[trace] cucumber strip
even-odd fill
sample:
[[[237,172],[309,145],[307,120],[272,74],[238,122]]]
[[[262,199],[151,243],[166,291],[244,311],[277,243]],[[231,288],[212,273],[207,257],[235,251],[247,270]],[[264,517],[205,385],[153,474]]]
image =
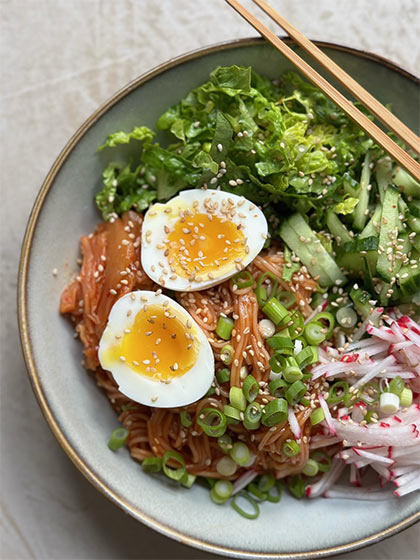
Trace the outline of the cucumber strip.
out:
[[[334,260],[329,254],[304,219],[300,214],[294,214],[282,224],[279,231],[279,235],[283,240],[307,268],[312,276],[318,279],[321,286],[327,287],[336,284],[341,284],[345,282],[346,278],[339,268]]]
[[[411,196],[416,199],[420,198],[420,183],[415,180],[408,172],[401,168],[397,167],[394,173],[393,180],[394,184],[407,196]]]
[[[372,298],[368,292],[359,288],[353,288],[350,292],[350,298],[352,299],[355,308],[357,312],[362,318],[364,320],[373,312],[374,308],[369,302]]]
[[[408,208],[410,213],[413,217],[420,218],[420,201],[418,200],[414,200],[408,203]]]
[[[412,237],[411,239],[412,247],[416,250],[420,252],[420,234],[416,234],[413,239]]]
[[[358,197],[359,184],[356,180],[352,178],[348,172],[345,172],[343,176],[343,188],[346,194],[350,195],[351,197],[356,198]]]
[[[365,268],[364,262],[359,253],[345,253],[347,254],[340,255],[337,261],[340,267],[344,269],[349,273],[351,277],[355,278],[360,276],[364,274]],[[377,251],[372,251],[365,254],[368,264],[370,271],[375,271],[378,257]]]
[[[420,293],[420,252],[414,249],[411,253],[411,260],[415,260],[417,264],[410,264],[405,266],[400,269],[399,274],[399,278],[398,283],[401,290],[401,295],[406,296]]]
[[[380,221],[382,210],[381,204],[377,204],[375,211],[368,223],[360,234],[359,233],[358,239],[361,239],[372,236],[379,236]]]
[[[387,185],[392,183],[392,161],[389,157],[385,157],[378,161],[376,168],[376,177],[380,199],[381,203],[383,203],[384,195]]]
[[[365,212],[368,208],[369,198],[369,192],[368,188],[370,180],[371,171],[370,166],[371,159],[370,152],[367,152],[365,156],[363,167],[361,175],[360,188],[358,193],[359,201],[353,213],[353,225],[356,229],[361,230],[363,229],[366,222],[367,217]]]
[[[342,245],[344,243],[351,242],[353,238],[352,238],[344,224],[340,220],[334,211],[330,210],[327,212],[326,223],[328,228],[331,234],[333,235],[338,246]]]
[[[398,204],[400,196],[399,192],[392,186],[389,186],[385,192],[380,225],[379,246],[379,255],[377,263],[377,276],[389,283],[395,276],[395,269],[402,264],[395,256],[398,234],[399,206]]]
[[[399,205],[399,209],[404,215],[404,221],[407,225],[410,230],[420,234],[420,219],[415,216],[415,214],[412,214],[410,210],[413,209],[415,213],[417,209],[413,206],[409,207],[403,199],[404,198],[400,197],[398,205]],[[413,201],[409,204],[413,205]]]
[[[359,236],[353,240],[349,243],[344,244],[343,251],[347,253],[358,253],[370,251],[377,251],[379,244],[378,237],[374,235],[367,237],[362,238]]]

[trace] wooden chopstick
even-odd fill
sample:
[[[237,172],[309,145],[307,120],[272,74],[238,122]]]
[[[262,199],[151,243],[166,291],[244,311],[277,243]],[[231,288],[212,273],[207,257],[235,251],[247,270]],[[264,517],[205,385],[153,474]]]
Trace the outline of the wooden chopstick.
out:
[[[349,100],[337,90],[324,78],[280,39],[268,28],[246,9],[236,0],[225,0],[264,37],[270,42],[287,58],[313,83],[325,94],[355,122],[380,146],[402,166],[418,180],[420,181],[420,164],[415,161],[412,157],[399,146],[384,132],[366,116]]]
[[[420,138],[356,81],[305,36],[264,0],[253,0],[259,7],[287,32],[287,34],[309,54],[340,83],[376,117],[400,138],[406,145],[411,147],[415,152],[420,153]]]

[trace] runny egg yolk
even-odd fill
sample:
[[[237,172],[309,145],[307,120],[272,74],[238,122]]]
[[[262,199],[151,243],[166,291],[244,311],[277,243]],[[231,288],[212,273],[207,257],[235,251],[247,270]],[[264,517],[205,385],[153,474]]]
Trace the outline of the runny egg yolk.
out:
[[[181,376],[190,370],[197,360],[199,348],[195,336],[195,328],[189,320],[183,320],[169,307],[154,305],[146,305],[137,314],[131,327],[116,339],[116,344],[107,351],[106,362],[119,360],[127,363],[127,366],[141,374],[167,382],[173,378]]]
[[[193,276],[208,275],[209,278],[216,277],[222,274],[223,268],[229,263],[235,262],[239,266],[246,253],[246,240],[240,226],[223,217],[201,213],[197,213],[180,219],[174,224],[168,235],[168,261],[179,276],[186,278]]]

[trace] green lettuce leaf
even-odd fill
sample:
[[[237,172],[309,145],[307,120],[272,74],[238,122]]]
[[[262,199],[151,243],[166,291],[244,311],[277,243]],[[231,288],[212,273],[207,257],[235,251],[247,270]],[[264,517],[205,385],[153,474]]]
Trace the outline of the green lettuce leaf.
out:
[[[96,203],[103,216],[104,220],[108,220],[112,217],[115,217],[132,208],[140,212],[146,210],[151,203],[156,199],[156,191],[148,187],[141,179],[141,173],[142,165],[132,170],[130,164],[124,166],[120,163],[110,163],[105,169],[103,173],[103,188],[96,196]]]
[[[351,197],[347,197],[337,204],[335,205],[333,209],[335,213],[340,214],[346,215],[347,214],[351,214],[357,205],[360,199]]]
[[[126,133],[122,131],[110,134],[104,144],[97,149],[101,151],[108,147],[111,148],[116,146],[119,144],[128,144],[131,139],[139,140],[144,142],[144,147],[150,144],[155,134],[152,130],[144,126],[136,127],[129,133]]]

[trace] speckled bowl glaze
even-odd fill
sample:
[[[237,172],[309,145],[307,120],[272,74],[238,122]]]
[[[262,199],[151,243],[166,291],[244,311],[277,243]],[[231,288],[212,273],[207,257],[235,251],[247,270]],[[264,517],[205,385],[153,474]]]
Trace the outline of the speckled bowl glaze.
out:
[[[221,44],[200,50],[170,61],[127,85],[95,112],[73,136],[51,169],[36,200],[24,239],[19,277],[19,320],[23,350],[32,386],[41,408],[54,434],[70,458],[93,485],[118,506],[137,519],[168,536],[197,548],[238,558],[318,558],[366,546],[398,532],[420,519],[420,494],[383,502],[368,502],[318,499],[297,501],[286,495],[279,504],[265,504],[258,519],[254,521],[244,520],[228,506],[216,507],[209,499],[207,490],[199,486],[187,490],[176,487],[163,477],[146,475],[125,449],[113,454],[107,448],[108,436],[117,423],[114,413],[103,395],[81,365],[80,341],[74,340],[71,326],[58,312],[60,293],[75,272],[80,236],[91,231],[100,219],[92,199],[99,188],[106,155],[95,151],[110,131],[129,130],[135,123],[153,126],[160,113],[206,79],[217,65],[250,65],[258,72],[273,78],[292,68],[290,63],[273,48],[257,38]],[[325,52],[383,102],[391,103],[395,113],[414,130],[418,127],[418,80],[382,58],[340,46],[318,43]],[[57,278],[51,273],[54,268],[59,269]]]

